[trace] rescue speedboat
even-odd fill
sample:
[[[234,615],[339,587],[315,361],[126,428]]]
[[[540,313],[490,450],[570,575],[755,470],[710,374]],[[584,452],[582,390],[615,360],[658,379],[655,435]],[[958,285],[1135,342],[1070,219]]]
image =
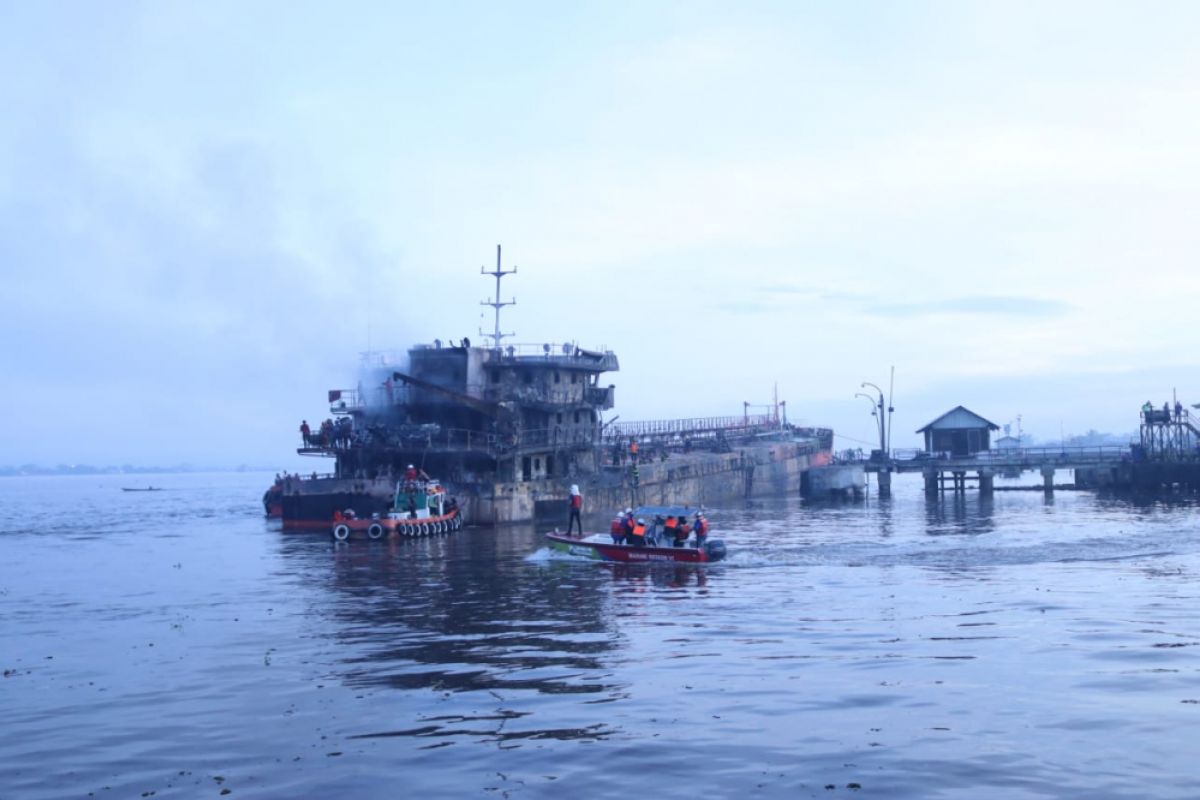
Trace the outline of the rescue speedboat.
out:
[[[640,563],[657,562],[697,563],[717,562],[726,556],[726,548],[722,539],[706,539],[702,545],[696,547],[695,538],[680,546],[673,546],[675,520],[682,522],[694,514],[699,519],[703,518],[703,513],[687,506],[642,506],[635,510],[630,508],[613,520],[612,534],[564,534],[556,530],[546,535],[552,549],[597,560]],[[638,521],[644,531],[644,545],[615,543],[612,537],[620,532],[620,521],[626,514]],[[685,525],[681,536],[686,537],[691,529]],[[653,520],[648,526],[646,520]]]
[[[661,562],[692,563],[705,563],[719,561],[725,557],[726,549],[722,540],[708,540],[703,547],[685,546],[681,547],[639,546],[613,543],[609,534],[591,534],[583,537],[555,532],[545,534],[551,547],[558,551],[602,561],[642,563]]]

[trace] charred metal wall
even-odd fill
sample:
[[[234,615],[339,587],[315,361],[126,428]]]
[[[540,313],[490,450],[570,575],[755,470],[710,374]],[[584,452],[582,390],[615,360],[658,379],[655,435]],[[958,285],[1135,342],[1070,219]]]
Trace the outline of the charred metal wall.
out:
[[[810,455],[791,443],[763,443],[722,454],[701,454],[684,462],[671,460],[640,464],[638,485],[634,486],[629,474],[598,476],[593,480],[578,478],[585,500],[585,514],[605,514],[631,505],[719,505],[754,497],[799,493],[803,474],[824,459],[824,453]],[[525,483],[496,484],[490,496],[476,496],[468,519],[485,524],[490,520],[499,524],[537,519],[538,512],[554,514],[565,507],[569,482],[558,479]]]

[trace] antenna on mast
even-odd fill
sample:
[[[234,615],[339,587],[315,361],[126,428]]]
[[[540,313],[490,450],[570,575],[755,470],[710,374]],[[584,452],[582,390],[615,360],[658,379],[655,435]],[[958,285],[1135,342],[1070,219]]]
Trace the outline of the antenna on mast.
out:
[[[498,243],[495,271],[488,272],[481,266],[481,274],[489,274],[496,277],[496,290],[495,295],[490,301],[481,301],[481,305],[494,307],[495,317],[494,333],[485,333],[480,328],[480,335],[493,340],[492,345],[494,349],[500,350],[502,338],[515,335],[511,333],[501,333],[499,320],[501,307],[515,304],[515,298],[505,302],[500,300],[500,283],[503,276],[516,273],[518,269],[514,266],[511,270],[506,271],[501,268],[501,247]]]

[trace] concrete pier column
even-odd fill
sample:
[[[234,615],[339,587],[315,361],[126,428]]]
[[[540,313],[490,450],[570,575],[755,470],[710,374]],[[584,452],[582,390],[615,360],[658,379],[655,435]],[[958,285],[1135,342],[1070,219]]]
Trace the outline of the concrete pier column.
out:
[[[1054,482],[1055,468],[1052,466],[1042,466],[1041,471],[1043,479],[1044,491],[1049,494],[1052,494],[1054,490]]]
[[[938,492],[938,472],[933,469],[926,469],[923,471],[924,489],[926,496],[931,497],[936,496]]]
[[[992,470],[988,469],[980,469],[978,475],[979,492],[982,497],[989,497],[993,495],[994,489],[994,474]]]
[[[880,498],[886,498],[890,497],[891,489],[891,473],[885,469],[877,473],[878,493]]]

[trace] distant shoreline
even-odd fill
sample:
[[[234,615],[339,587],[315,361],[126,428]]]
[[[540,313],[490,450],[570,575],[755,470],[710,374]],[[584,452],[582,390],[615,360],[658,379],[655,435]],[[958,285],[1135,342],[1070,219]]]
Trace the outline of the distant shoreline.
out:
[[[13,477],[136,475],[182,474],[195,473],[265,473],[280,472],[282,468],[263,466],[207,467],[184,465],[157,467],[129,466],[111,466],[99,467],[87,465],[44,467],[36,465],[24,465],[16,467],[0,467],[0,478]]]

